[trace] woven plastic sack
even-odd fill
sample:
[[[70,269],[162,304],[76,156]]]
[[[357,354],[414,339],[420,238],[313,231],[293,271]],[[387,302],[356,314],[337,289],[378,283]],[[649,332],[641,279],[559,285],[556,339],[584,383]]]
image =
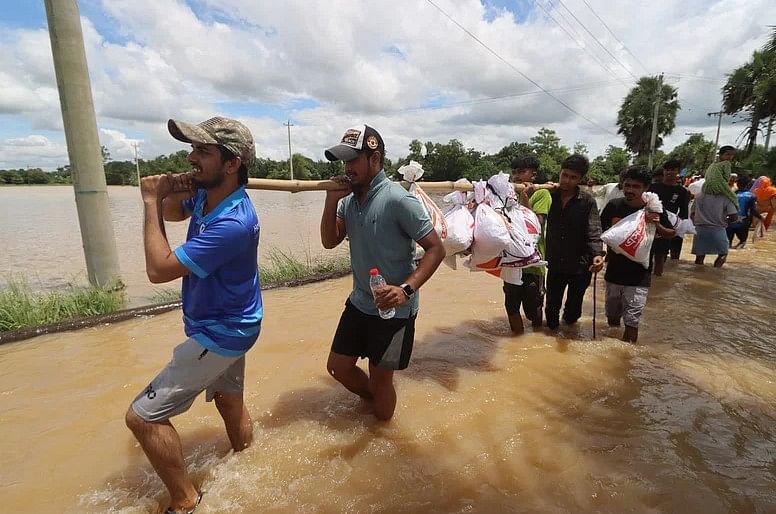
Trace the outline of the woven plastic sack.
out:
[[[474,235],[474,219],[467,205],[468,201],[466,193],[458,191],[447,194],[444,198],[444,201],[453,205],[443,214],[447,224],[447,237],[442,241],[448,256],[468,250],[472,243]]]
[[[662,212],[662,206],[656,194],[647,192],[642,197],[647,205],[642,209],[622,219],[602,234],[601,238],[611,250],[624,256],[629,259],[642,265],[645,269],[649,269],[650,253],[656,230],[655,225],[647,222],[646,217],[647,209],[651,212]]]

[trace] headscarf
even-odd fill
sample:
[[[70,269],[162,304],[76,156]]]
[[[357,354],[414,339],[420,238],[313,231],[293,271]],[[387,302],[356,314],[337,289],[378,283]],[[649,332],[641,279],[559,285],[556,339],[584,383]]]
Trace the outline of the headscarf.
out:
[[[735,206],[737,210],[739,206],[736,194],[732,191],[728,183],[731,173],[732,166],[730,161],[720,161],[710,165],[707,169],[705,175],[705,181],[702,188],[703,194],[716,195],[725,195]]]
[[[773,186],[770,178],[766,176],[760,176],[750,190],[757,198],[757,202],[766,202],[776,195],[776,187]]]

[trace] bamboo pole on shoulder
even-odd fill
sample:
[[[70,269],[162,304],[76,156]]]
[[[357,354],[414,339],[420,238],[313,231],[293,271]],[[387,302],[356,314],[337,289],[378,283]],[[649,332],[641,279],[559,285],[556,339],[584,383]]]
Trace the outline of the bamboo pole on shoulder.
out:
[[[294,180],[249,178],[246,189],[266,190],[291,192],[340,190],[348,188],[331,180]],[[473,191],[473,185],[467,181],[444,181],[442,182],[418,182],[417,184],[426,192],[446,193],[456,191]],[[546,184],[536,184],[534,189],[554,189],[556,184],[548,183]],[[514,184],[515,191],[520,192],[526,187],[521,184]],[[409,188],[410,183],[402,181],[401,186]]]

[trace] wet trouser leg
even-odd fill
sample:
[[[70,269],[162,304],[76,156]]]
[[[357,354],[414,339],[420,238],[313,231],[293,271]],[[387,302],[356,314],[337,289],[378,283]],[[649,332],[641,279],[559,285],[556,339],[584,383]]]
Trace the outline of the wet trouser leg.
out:
[[[588,272],[568,276],[568,285],[567,296],[564,308],[563,319],[566,323],[571,324],[575,322],[581,317],[582,311],[582,306],[584,295],[591,282],[592,273]]]
[[[546,285],[546,300],[545,315],[547,326],[551,328],[556,328],[559,324],[560,311],[565,290],[568,284],[568,279],[569,275],[551,270],[548,270]]]

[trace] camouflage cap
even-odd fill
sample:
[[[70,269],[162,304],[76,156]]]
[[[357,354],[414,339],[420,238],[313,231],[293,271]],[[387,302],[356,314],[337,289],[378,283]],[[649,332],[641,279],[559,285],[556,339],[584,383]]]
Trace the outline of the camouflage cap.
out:
[[[195,125],[171,119],[168,122],[168,130],[175,139],[188,143],[213,144],[220,145],[226,148],[241,159],[246,166],[251,165],[255,159],[255,148],[253,138],[249,129],[239,121],[221,117],[214,117]]]

